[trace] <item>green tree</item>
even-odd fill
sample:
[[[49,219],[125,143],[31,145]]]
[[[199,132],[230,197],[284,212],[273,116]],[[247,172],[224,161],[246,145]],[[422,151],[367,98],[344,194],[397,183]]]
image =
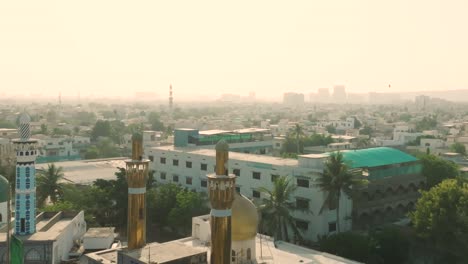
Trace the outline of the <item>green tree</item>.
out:
[[[63,189],[63,184],[61,181],[64,176],[62,167],[58,167],[53,163],[48,165],[47,169],[44,171],[39,171],[37,179],[38,205],[43,205],[47,198],[49,197],[52,203],[55,204],[61,197]]]
[[[466,154],[466,149],[465,145],[458,142],[455,143],[450,146],[451,151],[461,154],[465,156]]]
[[[373,129],[369,126],[365,125],[367,126],[365,126],[359,130],[359,134],[363,135],[367,135],[371,136],[373,132]]]
[[[325,252],[358,261],[367,263],[369,257],[372,249],[370,238],[364,235],[359,234],[351,232],[345,232],[322,237],[320,237],[318,242],[320,250]]]
[[[91,133],[91,138],[94,142],[95,141],[100,137],[110,137],[111,133],[111,126],[109,121],[99,120],[98,120],[94,126]]]
[[[456,178],[459,174],[458,166],[454,162],[445,160],[436,156],[432,155],[425,155],[421,157],[422,169],[422,174],[426,180],[426,189],[429,189],[443,181],[443,180],[448,179]]]
[[[151,221],[159,226],[168,226],[168,216],[171,210],[176,207],[177,203],[177,194],[183,190],[180,186],[171,183],[158,186],[157,188],[150,191],[147,199],[148,203],[149,217]]]
[[[435,129],[437,125],[437,121],[436,116],[426,116],[421,120],[416,123],[416,129],[417,131],[430,130]]]
[[[328,133],[332,134],[336,134],[336,127],[331,124],[329,125],[328,125],[324,128],[326,129]]]
[[[303,129],[303,128],[300,124],[296,124],[293,129],[290,133],[290,136],[295,138],[296,144],[296,153],[299,154],[301,153],[301,149],[300,146],[302,138],[305,136]]]
[[[148,121],[151,125],[151,129],[157,131],[165,131],[165,129],[164,125],[160,120],[160,115],[156,112],[150,112],[148,116]]]
[[[96,146],[99,152],[99,157],[101,158],[116,157],[120,156],[120,152],[119,150],[111,140],[107,139],[103,139],[98,142],[97,146]]]
[[[289,241],[290,238],[288,228],[291,228],[294,234],[296,240],[301,240],[302,238],[301,234],[296,225],[295,219],[290,215],[294,211],[299,210],[296,206],[294,202],[291,201],[293,193],[298,187],[292,183],[290,179],[284,176],[280,176],[274,182],[274,186],[272,190],[269,190],[263,187],[259,189],[260,192],[265,194],[266,198],[263,198],[259,208],[262,215],[262,224],[261,222],[262,229],[268,233],[273,234],[275,240],[282,240]]]
[[[91,146],[87,148],[85,153],[84,156],[85,159],[95,159],[99,158],[99,151],[97,147],[95,146]]]
[[[336,209],[336,219],[337,232],[340,233],[340,200],[342,193],[350,198],[352,194],[352,189],[367,183],[358,174],[351,171],[345,163],[343,155],[341,152],[332,152],[325,163],[324,171],[317,180],[316,186],[327,195],[320,211],[321,214],[326,209],[333,210],[331,209]]]
[[[45,124],[41,124],[40,129],[40,133],[46,135],[48,134],[48,126]]]
[[[410,244],[409,239],[407,234],[405,234],[400,230],[394,227],[385,227],[383,229],[370,234],[370,245],[373,249],[371,254],[372,256],[367,263],[407,263],[409,256],[409,252]],[[375,261],[370,261],[371,258]]]
[[[176,196],[176,206],[170,210],[168,217],[169,224],[174,230],[178,230],[180,232],[184,235],[188,235],[190,233],[192,221],[192,217],[207,214],[209,211],[206,198],[202,194],[187,190],[183,190],[178,192]]]
[[[17,125],[12,122],[5,120],[0,119],[0,128],[17,128]]]
[[[464,263],[468,257],[468,182],[459,178],[457,179],[446,179],[436,186],[427,191],[423,191],[421,197],[416,204],[415,211],[409,214],[418,235],[429,242],[438,252],[438,258],[435,263]]]

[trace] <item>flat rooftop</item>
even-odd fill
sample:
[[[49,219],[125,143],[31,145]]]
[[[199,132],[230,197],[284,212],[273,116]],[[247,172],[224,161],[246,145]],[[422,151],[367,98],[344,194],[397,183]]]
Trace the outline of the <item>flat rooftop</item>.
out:
[[[298,160],[294,159],[289,159],[277,157],[268,156],[234,152],[229,152],[229,160],[237,160],[249,162],[269,164],[280,166],[286,166],[297,167],[299,164]],[[197,155],[209,157],[215,157],[216,153],[214,149],[190,148],[176,148],[173,146],[160,146],[151,148],[160,151],[172,151],[177,152]]]
[[[84,234],[83,238],[103,238],[112,236],[113,238],[115,228],[113,227],[102,227],[98,228],[89,228],[87,232]]]
[[[36,217],[36,233],[29,235],[17,236],[20,240],[25,241],[52,241],[57,239],[57,238],[62,232],[73,220],[79,213],[71,212],[58,212],[56,213],[42,213]],[[0,242],[6,241],[6,233],[0,233]],[[11,224],[14,225],[14,222]]]
[[[100,179],[109,180],[116,179],[115,173],[118,172],[118,168],[126,168],[125,160],[129,158],[120,158],[103,159],[89,160],[68,161],[58,162],[53,163],[58,167],[63,167],[64,178],[61,182],[70,182],[80,184],[92,184],[95,180]],[[36,170],[46,170],[48,166],[48,163],[43,163],[39,164],[36,164]]]

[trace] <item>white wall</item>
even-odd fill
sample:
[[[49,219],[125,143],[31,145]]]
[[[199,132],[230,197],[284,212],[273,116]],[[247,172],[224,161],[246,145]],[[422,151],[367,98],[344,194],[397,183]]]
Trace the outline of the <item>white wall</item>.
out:
[[[2,221],[0,221],[0,224],[8,222],[7,221],[7,202],[2,202],[4,203],[0,203],[0,213],[2,216]]]
[[[82,211],[77,214],[69,224],[64,228],[59,236],[53,245],[54,253],[54,259],[64,260],[68,260],[68,254],[70,250],[73,246],[75,241],[80,239],[85,234],[86,230],[86,223],[84,219],[84,212]]]
[[[107,237],[84,237],[83,240],[83,245],[86,250],[103,249],[107,249],[111,247],[113,240],[114,242],[114,238],[113,234],[111,234]]]

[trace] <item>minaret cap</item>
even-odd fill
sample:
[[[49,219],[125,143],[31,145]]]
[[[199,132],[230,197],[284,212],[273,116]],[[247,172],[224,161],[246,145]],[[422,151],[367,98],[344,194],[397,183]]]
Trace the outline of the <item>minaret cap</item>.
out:
[[[221,140],[216,144],[215,149],[217,151],[223,151],[228,152],[229,150],[229,146],[228,144],[225,140]]]
[[[135,160],[142,160],[143,156],[143,143],[142,145],[143,138],[141,134],[136,132],[132,135],[132,159]]]
[[[19,123],[22,124],[30,123],[31,121],[31,119],[29,115],[25,113],[21,114],[21,115],[19,119]]]

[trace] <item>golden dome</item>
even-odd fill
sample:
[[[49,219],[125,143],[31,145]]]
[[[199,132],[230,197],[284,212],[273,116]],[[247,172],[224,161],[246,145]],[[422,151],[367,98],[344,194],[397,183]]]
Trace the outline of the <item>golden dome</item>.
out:
[[[232,225],[232,241],[240,241],[254,239],[257,233],[258,218],[258,214],[256,206],[247,198],[241,195],[236,192],[234,200],[232,206],[232,219],[231,217]]]

